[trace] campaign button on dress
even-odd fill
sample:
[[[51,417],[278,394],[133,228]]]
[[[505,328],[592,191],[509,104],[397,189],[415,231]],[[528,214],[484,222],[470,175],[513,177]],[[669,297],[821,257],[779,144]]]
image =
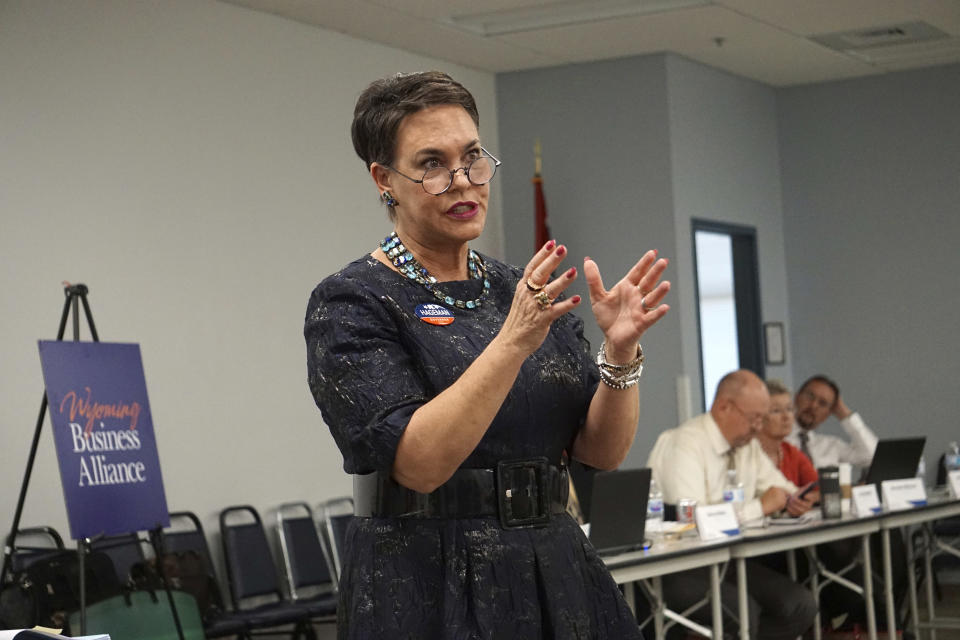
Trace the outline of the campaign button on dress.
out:
[[[452,313],[445,307],[439,304],[429,303],[417,305],[415,313],[420,320],[427,323],[440,326],[448,325],[452,323],[455,319]]]

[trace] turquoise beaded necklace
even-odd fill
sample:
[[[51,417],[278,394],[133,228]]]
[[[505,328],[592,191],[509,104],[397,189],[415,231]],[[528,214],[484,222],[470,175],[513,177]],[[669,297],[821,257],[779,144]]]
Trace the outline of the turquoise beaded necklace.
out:
[[[434,297],[448,305],[469,309],[478,308],[490,291],[490,283],[486,276],[485,268],[482,258],[474,251],[469,248],[467,265],[470,278],[483,281],[483,290],[477,298],[464,301],[447,295],[437,288],[438,281],[413,255],[411,251],[405,247],[395,231],[380,242],[380,247],[401,274],[425,287]]]

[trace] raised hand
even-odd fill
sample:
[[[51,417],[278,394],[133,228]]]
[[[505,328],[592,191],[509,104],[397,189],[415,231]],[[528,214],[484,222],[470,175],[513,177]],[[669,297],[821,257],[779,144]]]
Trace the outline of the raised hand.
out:
[[[579,295],[565,300],[554,302],[557,297],[573,283],[577,275],[576,267],[572,267],[551,281],[549,276],[560,264],[567,255],[567,248],[551,239],[537,252],[526,266],[521,280],[517,285],[510,311],[500,332],[500,337],[529,354],[539,348],[549,331],[550,324],[559,317],[575,308],[582,301]]]
[[[661,303],[670,289],[670,281],[659,281],[668,264],[666,259],[657,259],[657,251],[650,250],[630,269],[626,275],[609,290],[605,289],[597,263],[588,257],[584,261],[584,271],[588,286],[592,309],[598,325],[603,332],[607,343],[607,357],[613,361],[630,361],[636,356],[636,345],[643,333],[663,317],[669,311],[669,306]]]

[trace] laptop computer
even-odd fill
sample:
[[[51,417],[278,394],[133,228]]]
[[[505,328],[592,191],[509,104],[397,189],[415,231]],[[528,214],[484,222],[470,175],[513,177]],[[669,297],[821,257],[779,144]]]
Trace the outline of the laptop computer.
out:
[[[908,438],[879,440],[869,468],[864,477],[864,484],[874,483],[878,485],[885,480],[893,480],[911,478],[916,476],[919,463],[925,443],[926,437],[914,437]]]
[[[651,476],[651,470],[647,468],[604,472],[597,472],[593,477],[591,497],[591,510],[589,539],[600,555],[611,555],[643,547],[645,523]]]

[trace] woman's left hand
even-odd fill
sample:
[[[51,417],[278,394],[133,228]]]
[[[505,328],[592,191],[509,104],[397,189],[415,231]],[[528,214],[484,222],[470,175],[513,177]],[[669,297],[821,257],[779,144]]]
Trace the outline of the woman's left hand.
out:
[[[634,265],[626,275],[609,290],[605,290],[597,264],[590,258],[584,259],[584,273],[588,286],[592,310],[607,342],[607,357],[613,362],[627,362],[636,357],[638,341],[645,331],[663,317],[669,309],[668,305],[660,303],[670,289],[669,281],[659,281],[668,264],[666,259],[657,259],[657,252],[651,249]]]

